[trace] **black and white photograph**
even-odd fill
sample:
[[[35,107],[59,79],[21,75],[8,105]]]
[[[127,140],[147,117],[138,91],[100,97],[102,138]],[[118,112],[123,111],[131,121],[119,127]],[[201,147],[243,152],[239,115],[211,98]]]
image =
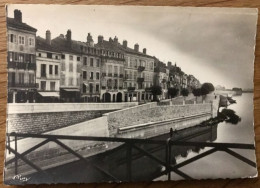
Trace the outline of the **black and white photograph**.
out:
[[[8,185],[121,182],[168,181],[199,179],[218,179],[253,178],[258,176],[255,151],[254,114],[254,71],[255,49],[258,9],[250,8],[235,8],[147,6],[78,5],[8,4],[6,8],[7,72],[7,108],[5,158],[4,167],[4,183]]]

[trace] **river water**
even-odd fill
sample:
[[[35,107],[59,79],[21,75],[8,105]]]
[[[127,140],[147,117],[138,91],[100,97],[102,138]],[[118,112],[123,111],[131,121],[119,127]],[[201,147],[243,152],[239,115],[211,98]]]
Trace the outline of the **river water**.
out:
[[[179,169],[186,173],[190,176],[197,179],[232,178],[236,178],[254,176],[257,174],[257,169],[250,166],[226,153],[222,152],[216,152],[195,162],[181,168]],[[228,109],[232,109],[241,117],[241,121],[235,125],[229,123],[223,122],[218,124],[217,129],[217,136],[214,142],[224,143],[222,142],[231,143],[239,143],[254,144],[255,142],[254,126],[253,109],[253,93],[244,93],[240,96],[233,96],[237,103],[232,105],[228,106]],[[251,150],[231,149],[255,162],[256,160],[255,151]],[[177,163],[181,162],[190,158],[198,154],[194,152],[190,152],[186,158],[181,157],[177,161]],[[183,179],[173,173],[172,174],[171,179],[174,180]],[[157,180],[166,180],[167,178],[165,175],[156,179]],[[206,148],[200,151],[200,153],[208,149]]]

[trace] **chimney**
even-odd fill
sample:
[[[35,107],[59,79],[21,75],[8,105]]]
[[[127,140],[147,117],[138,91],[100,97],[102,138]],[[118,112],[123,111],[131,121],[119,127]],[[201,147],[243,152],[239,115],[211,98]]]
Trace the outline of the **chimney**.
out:
[[[22,12],[20,10],[16,9],[14,11],[14,17],[15,21],[20,22],[22,22]]]
[[[51,33],[48,29],[46,32],[46,41],[50,46],[51,44]]]
[[[143,48],[143,54],[146,54],[146,48]]]
[[[137,53],[139,50],[139,45],[137,44],[134,45],[134,49]]]
[[[67,32],[66,38],[68,42],[71,42],[71,38],[72,40],[71,35],[71,31],[70,28]]]
[[[93,39],[90,33],[88,33],[87,40],[88,44],[89,43],[93,42]]]
[[[103,37],[104,36],[100,35],[98,37],[98,43],[102,43],[103,41]]]
[[[126,48],[127,48],[127,41],[125,39],[123,42],[123,47]]]
[[[118,39],[115,35],[114,39],[114,43],[117,44],[118,44]]]
[[[167,64],[169,68],[170,67],[172,66],[172,62],[169,61]]]
[[[109,42],[113,42],[112,38],[110,36],[109,41]]]

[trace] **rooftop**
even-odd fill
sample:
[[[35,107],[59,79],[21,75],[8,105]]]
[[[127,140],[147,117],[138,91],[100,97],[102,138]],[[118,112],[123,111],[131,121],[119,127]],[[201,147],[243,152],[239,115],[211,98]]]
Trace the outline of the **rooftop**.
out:
[[[38,30],[36,29],[35,28],[30,26],[25,23],[21,22],[18,21],[13,18],[11,18],[7,17],[7,27],[13,27],[13,28],[25,30],[35,32]]]
[[[37,36],[36,39],[36,48],[40,50],[55,52],[60,52],[57,47],[54,47],[54,46],[47,43],[46,39],[43,38],[39,36]]]

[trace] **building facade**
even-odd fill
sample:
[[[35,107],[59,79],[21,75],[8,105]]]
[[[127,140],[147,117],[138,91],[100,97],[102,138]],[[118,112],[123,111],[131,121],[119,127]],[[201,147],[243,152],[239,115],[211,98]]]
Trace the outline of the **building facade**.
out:
[[[36,93],[37,85],[35,81],[36,63],[35,56],[35,47],[36,29],[28,25],[22,21],[22,12],[19,10],[14,10],[14,18],[7,18],[7,23],[8,45],[8,56],[7,60],[8,68],[8,103],[35,102],[35,97]]]
[[[61,35],[52,40],[52,43],[54,47],[58,49],[61,53],[60,75],[60,98],[61,102],[79,102],[81,101],[80,92],[81,74],[82,60],[81,53],[77,50],[73,48],[73,42],[71,36],[71,30],[67,30],[67,36]]]
[[[120,102],[125,101],[124,94],[123,86],[124,76],[124,54],[122,50],[120,50],[118,41],[116,37],[114,39],[110,38],[109,41],[104,40],[103,36],[99,36],[98,38],[98,42],[95,46],[100,50],[101,60],[101,80],[100,78],[101,86],[101,100],[104,102]]]
[[[152,96],[149,90],[150,87],[153,86],[154,82],[154,58],[151,56],[147,55],[147,51],[145,47],[141,53],[139,50],[139,45],[135,43],[134,49],[128,47],[126,42],[128,41],[124,40],[122,45],[120,45],[120,49],[124,52],[124,56],[125,60],[124,69],[125,74],[124,81],[124,95],[125,101],[150,101]]]
[[[49,30],[47,30],[46,33],[46,38],[37,37],[36,40],[37,47],[36,54],[36,65],[37,69],[36,74],[36,82],[39,86],[37,96],[37,102],[58,102],[60,97],[59,93],[60,89],[60,73],[61,55],[60,51],[59,51],[51,45],[51,34]]]

